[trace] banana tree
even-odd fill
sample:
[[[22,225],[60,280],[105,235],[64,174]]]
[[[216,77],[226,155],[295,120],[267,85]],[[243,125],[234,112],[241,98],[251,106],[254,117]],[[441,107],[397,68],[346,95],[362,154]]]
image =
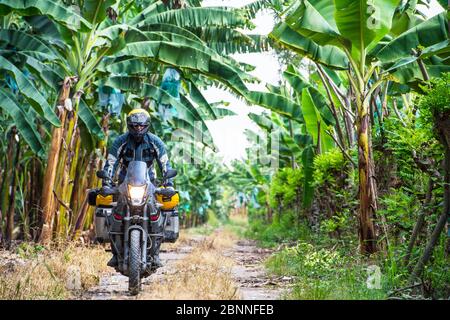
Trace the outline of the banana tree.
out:
[[[317,85],[303,78],[293,65],[289,65],[283,73],[285,84],[279,87],[269,86],[269,93],[250,93],[260,95],[259,105],[272,111],[271,116],[250,114],[249,117],[264,130],[269,132],[275,130],[280,131],[280,167],[289,166],[289,161],[293,168],[301,166],[304,172],[303,197],[303,205],[305,209],[309,209],[313,201],[312,173],[313,159],[316,154],[325,153],[339,143],[343,144],[343,135],[340,129],[339,120],[333,105],[327,101]],[[342,151],[349,157],[345,150]]]
[[[271,223],[272,219],[272,210],[269,204],[269,189],[271,177],[273,174],[273,170],[268,167],[263,167],[251,162],[247,160],[246,162],[234,161],[227,180],[227,186],[230,187],[235,195],[241,193],[245,194],[248,198],[254,192],[255,188],[264,195],[259,198],[264,200],[262,200],[266,210],[266,220]],[[247,132],[250,136],[253,133]]]
[[[312,203],[314,190],[312,186],[312,181],[313,161],[316,150],[313,139],[308,133],[305,125],[287,121],[274,112],[269,116],[264,114],[260,115],[250,114],[249,117],[262,129],[271,132],[275,130],[279,132],[280,137],[279,148],[279,164],[281,168],[286,167],[296,168],[301,167],[303,171],[303,183],[301,201],[303,207],[307,212]],[[269,181],[262,190],[268,195]],[[250,135],[257,135],[254,133],[248,133],[250,140],[255,141]]]
[[[206,222],[207,217],[206,212],[207,209],[218,209],[212,199],[221,199],[221,192],[220,185],[222,181],[227,180],[228,173],[220,162],[220,160],[212,149],[202,150],[196,152],[207,152],[206,156],[199,159],[193,163],[186,162],[185,157],[177,153],[173,147],[171,154],[171,159],[179,172],[177,179],[177,189],[181,191],[181,206],[186,219],[184,223],[185,226],[194,226],[201,223]],[[200,146],[189,143],[190,147],[197,148]]]
[[[329,67],[347,69],[348,79],[354,92],[355,102],[358,152],[359,184],[359,198],[360,202],[359,217],[359,231],[361,252],[370,254],[377,251],[375,226],[374,219],[377,208],[377,189],[374,177],[374,167],[371,147],[370,102],[375,90],[384,82],[385,78],[374,79],[378,66],[378,61],[371,53],[390,31],[393,25],[393,19],[400,1],[396,0],[353,1],[345,0],[326,1],[322,0],[303,0],[294,2],[283,16],[283,22],[275,27],[272,36],[282,44],[286,44],[288,48],[293,47],[300,53],[304,52],[311,59],[322,65]],[[285,33],[281,28],[294,35],[289,38],[284,37]],[[336,53],[331,56],[332,51]]]

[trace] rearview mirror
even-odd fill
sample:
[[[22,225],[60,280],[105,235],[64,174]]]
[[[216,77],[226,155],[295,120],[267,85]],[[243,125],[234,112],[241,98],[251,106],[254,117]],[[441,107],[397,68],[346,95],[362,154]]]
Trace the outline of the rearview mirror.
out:
[[[175,177],[177,174],[177,170],[173,169],[169,169],[164,176],[164,179],[169,179]]]
[[[98,178],[104,179],[109,178],[107,172],[104,170],[100,170],[99,172],[98,170],[96,174]]]

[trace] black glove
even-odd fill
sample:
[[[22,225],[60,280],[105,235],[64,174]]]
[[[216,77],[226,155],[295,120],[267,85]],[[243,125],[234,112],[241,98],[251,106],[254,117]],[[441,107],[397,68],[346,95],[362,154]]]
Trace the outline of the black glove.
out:
[[[106,178],[102,179],[102,186],[105,187],[111,187],[113,186],[112,179],[110,178]]]

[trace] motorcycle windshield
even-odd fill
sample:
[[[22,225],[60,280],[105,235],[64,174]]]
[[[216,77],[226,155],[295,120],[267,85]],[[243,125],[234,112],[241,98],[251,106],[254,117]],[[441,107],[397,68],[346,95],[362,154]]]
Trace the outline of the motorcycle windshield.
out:
[[[133,161],[129,163],[127,170],[126,182],[128,185],[135,186],[142,186],[147,185],[147,165],[145,162],[137,161]]]

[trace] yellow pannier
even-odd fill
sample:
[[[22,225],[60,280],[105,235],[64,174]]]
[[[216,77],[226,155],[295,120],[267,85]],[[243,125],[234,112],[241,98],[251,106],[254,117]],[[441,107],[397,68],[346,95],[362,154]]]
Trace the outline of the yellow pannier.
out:
[[[103,196],[99,194],[98,194],[96,198],[96,206],[111,206],[113,202],[113,195]]]
[[[159,194],[156,194],[156,199],[159,203],[163,205],[161,208],[163,210],[171,210],[176,207],[179,203],[179,196],[178,192],[172,196],[170,197]]]

